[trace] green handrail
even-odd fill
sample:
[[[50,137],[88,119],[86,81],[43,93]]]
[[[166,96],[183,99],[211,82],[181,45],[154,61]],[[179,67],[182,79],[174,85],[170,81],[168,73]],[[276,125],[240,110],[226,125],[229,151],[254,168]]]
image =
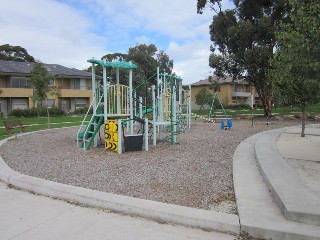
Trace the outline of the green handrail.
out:
[[[150,77],[149,78],[145,80],[136,87],[134,88],[134,92],[135,91],[140,87],[149,81],[149,80],[157,75],[157,73],[156,73]]]

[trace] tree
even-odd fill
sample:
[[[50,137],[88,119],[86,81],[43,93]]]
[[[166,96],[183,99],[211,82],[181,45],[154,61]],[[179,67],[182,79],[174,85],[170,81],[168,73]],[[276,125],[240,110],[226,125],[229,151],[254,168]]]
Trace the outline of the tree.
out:
[[[195,96],[196,104],[201,106],[202,105],[210,105],[211,103],[212,98],[212,94],[206,89],[208,88],[201,88],[197,94]]]
[[[268,77],[269,62],[273,55],[273,51],[276,43],[275,38],[275,32],[280,20],[285,18],[287,11],[286,0],[265,0],[261,1],[245,0],[233,0],[236,9],[221,11],[221,0],[197,0],[197,11],[201,14],[207,5],[217,13],[213,18],[212,24],[210,26],[210,34],[213,45],[211,48],[212,53],[209,58],[209,66],[214,69],[214,75],[222,78],[228,75],[235,79],[244,79],[255,86],[264,108],[264,112],[266,116],[271,116],[272,85]]]
[[[162,50],[159,50],[156,55],[157,56],[157,60],[158,66],[160,69],[160,71],[165,71],[167,74],[174,75],[176,74],[173,74],[173,60],[170,60],[169,56]]]
[[[51,96],[57,96],[58,94],[57,88],[49,85],[50,81],[52,78],[44,64],[39,61],[35,62],[33,65],[29,79],[32,84],[34,87],[34,92],[33,96],[34,100],[42,106],[45,101],[46,101],[45,107],[46,107],[48,119],[48,128],[50,128],[50,118],[48,106],[48,97]]]
[[[209,76],[209,78],[208,79],[210,83],[209,88],[209,89],[213,90],[214,94],[215,93],[220,91],[220,85],[218,81],[219,80],[213,77],[214,76]]]
[[[319,100],[320,84],[320,46],[319,42],[320,36],[320,23],[319,19],[320,9],[320,2],[317,0],[288,0],[291,8],[290,16],[290,21],[281,23],[281,30],[276,35],[278,43],[278,50],[271,65],[273,67],[270,71],[270,76],[274,79],[273,83],[278,95],[282,96],[287,103],[291,104],[300,103],[302,110],[302,126],[301,137],[305,136],[306,105]]]
[[[33,62],[36,60],[30,55],[29,55],[26,49],[20,46],[12,46],[8,44],[3,44],[5,45],[0,45],[0,60],[10,61],[29,62]]]
[[[173,60],[170,60],[169,56],[162,50],[160,50],[153,44],[148,45],[144,44],[139,44],[134,47],[129,48],[127,53],[112,53],[104,55],[101,59],[105,59],[110,62],[115,61],[131,61],[139,67],[133,71],[134,86],[137,86],[147,79],[153,76],[156,72],[157,67],[159,67],[160,71],[164,71],[169,74],[172,74],[173,66]],[[125,69],[120,69],[120,83],[124,84],[128,82],[128,71]],[[116,78],[116,70],[111,68],[110,67],[108,75],[114,82]],[[96,74],[102,76],[102,70],[101,66],[96,66]],[[155,77],[149,80],[151,84],[155,84]],[[85,70],[91,72],[91,67]]]

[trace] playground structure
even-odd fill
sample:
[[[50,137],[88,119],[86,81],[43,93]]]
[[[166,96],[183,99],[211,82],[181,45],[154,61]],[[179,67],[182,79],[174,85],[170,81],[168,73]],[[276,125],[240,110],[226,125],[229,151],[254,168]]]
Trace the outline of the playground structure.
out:
[[[92,84],[93,100],[83,121],[77,134],[77,145],[83,149],[88,150],[97,145],[101,125],[105,125],[105,147],[120,154],[123,152],[123,142],[126,151],[130,151],[141,150],[142,141],[144,144],[144,150],[148,152],[149,138],[152,135],[152,142],[155,146],[158,140],[164,140],[173,144],[177,144],[177,135],[191,128],[191,86],[186,89],[182,89],[182,79],[178,77],[163,73],[157,67],[157,72],[150,78],[142,82],[139,86],[133,87],[133,79],[132,75],[133,71],[137,66],[131,62],[109,62],[102,60],[91,59],[87,61],[92,64]],[[129,74],[128,86],[120,84],[120,78],[119,69],[127,69]],[[107,67],[111,67],[116,69],[116,83],[107,82]],[[103,70],[102,82],[98,83],[95,69],[96,65],[100,65]],[[148,90],[146,96],[138,96],[142,87]],[[92,116],[88,124],[83,124],[92,109]],[[148,87],[151,80],[156,80],[156,84]],[[148,99],[149,94],[152,100]]]
[[[223,130],[231,129],[233,125],[232,124],[232,119],[228,117],[222,103],[218,93],[215,92],[212,96],[212,98],[210,93],[206,94],[203,100],[199,110],[198,112],[199,114],[193,114],[194,118],[195,116],[195,120],[198,118],[214,124],[215,122],[220,120],[220,129]],[[200,115],[200,112],[204,109],[206,102],[210,102],[210,107],[209,112],[207,117]],[[217,101],[221,109],[223,114],[218,115],[214,113],[215,102]]]

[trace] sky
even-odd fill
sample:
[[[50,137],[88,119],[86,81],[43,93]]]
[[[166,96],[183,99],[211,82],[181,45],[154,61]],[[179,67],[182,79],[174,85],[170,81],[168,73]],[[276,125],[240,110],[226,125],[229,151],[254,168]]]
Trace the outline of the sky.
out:
[[[45,63],[58,64],[69,67],[83,70],[89,66],[87,60],[93,57],[99,59],[105,54],[118,52],[127,53],[128,49],[139,44],[155,44],[158,49],[164,50],[174,62],[174,72],[183,78],[183,84],[191,84],[208,77],[212,71],[208,65],[211,44],[209,32],[209,28],[214,12],[208,9],[202,14],[197,14],[196,0],[0,0],[0,45],[5,44],[24,47],[31,56]],[[222,0],[223,8],[233,8],[229,0]]]

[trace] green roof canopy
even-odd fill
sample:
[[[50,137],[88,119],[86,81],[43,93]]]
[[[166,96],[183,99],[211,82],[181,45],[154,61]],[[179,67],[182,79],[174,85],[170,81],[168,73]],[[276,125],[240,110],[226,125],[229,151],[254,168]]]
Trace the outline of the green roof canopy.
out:
[[[131,69],[136,68],[138,67],[134,64],[129,62],[120,61],[122,62],[106,62],[102,60],[92,59],[90,59],[86,61],[88,62],[98,64],[104,67],[109,67],[120,68]]]
[[[161,76],[165,76],[167,78],[175,79],[181,81],[183,80],[181,77],[173,75],[163,74],[158,74]]]

